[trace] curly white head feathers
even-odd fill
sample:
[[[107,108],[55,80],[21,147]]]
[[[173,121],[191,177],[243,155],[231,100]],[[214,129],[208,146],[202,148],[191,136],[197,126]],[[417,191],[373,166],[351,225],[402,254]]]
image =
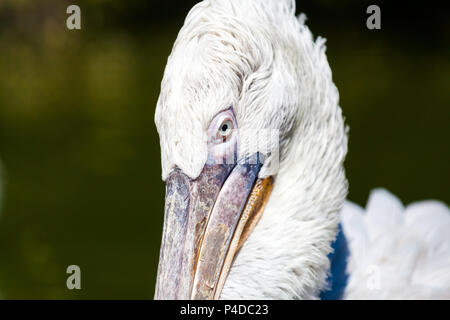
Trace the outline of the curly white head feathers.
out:
[[[189,14],[179,34],[167,63],[155,117],[161,140],[163,175],[164,180],[175,165],[182,169],[191,178],[198,176],[206,160],[206,129],[213,116],[232,106],[235,112],[240,131],[250,134],[259,129],[279,129],[282,143],[288,139],[294,123],[300,115],[300,102],[311,100],[307,95],[310,90],[303,85],[308,82],[308,86],[312,85],[314,68],[320,63],[327,67],[321,43],[314,44],[311,35],[305,26],[294,18],[290,2],[270,1],[228,1],[204,1],[196,5]],[[253,140],[241,133],[240,154],[244,156],[254,151],[244,142]],[[276,172],[266,172],[264,167],[259,176],[271,175]],[[299,31],[304,41],[298,43]],[[309,51],[316,51],[313,56]]]
[[[271,197],[263,201],[265,208],[260,221],[244,243],[233,263],[226,284],[221,270],[227,266],[228,256],[218,262],[219,270],[210,285],[215,289],[206,297],[218,297],[223,284],[222,297],[233,298],[272,297],[256,289],[264,279],[269,287],[272,281],[263,278],[267,274],[255,260],[268,263],[263,267],[271,267],[270,257],[260,257],[278,246],[286,246],[277,253],[283,255],[283,249],[292,251],[282,259],[301,254],[288,263],[290,272],[283,281],[273,284],[277,289],[271,291],[279,297],[313,297],[324,283],[328,262],[326,258],[337,224],[337,213],[345,197],[347,189],[343,163],[347,148],[347,140],[338,100],[338,92],[331,79],[331,73],[325,54],[324,39],[318,38],[315,42],[311,33],[304,23],[305,16],[295,17],[295,1],[282,0],[205,0],[196,5],[189,13],[175,43],[167,64],[155,115],[155,120],[160,137],[163,180],[171,180],[166,194],[166,220],[173,212],[167,198],[173,203],[186,198],[176,198],[174,190],[185,190],[179,186],[195,183],[200,185],[205,176],[211,151],[208,146],[208,130],[218,115],[232,107],[232,117],[239,131],[237,161],[262,153],[266,160],[257,168],[240,166],[241,173],[233,175],[238,169],[227,169],[220,174],[214,173],[217,190],[210,186],[212,204],[205,198],[207,210],[198,218],[201,224],[200,237],[203,246],[218,202],[232,181],[255,186],[254,173],[260,179],[273,176],[274,183]],[[172,295],[157,289],[157,298],[205,297],[196,286],[205,273],[189,270],[195,274],[195,279],[186,282],[183,276],[176,277],[177,294]],[[185,272],[185,267],[167,270],[168,256],[182,254],[163,241],[158,278],[159,283],[170,281],[168,277]],[[272,130],[278,133],[278,139],[268,141],[264,151],[253,143],[257,130]],[[240,284],[240,275],[245,275],[251,293],[236,289]],[[242,194],[244,200],[255,192],[254,187],[236,191],[234,196]],[[187,203],[175,212],[183,211],[187,219],[194,214]],[[182,241],[192,237],[188,235],[189,221],[177,232],[183,232]],[[174,232],[173,223],[165,221],[165,231]],[[250,210],[242,204],[235,204],[242,210],[256,211],[253,206]],[[189,202],[202,196],[189,194]],[[234,238],[223,242],[232,248]],[[187,263],[187,269],[197,265],[195,261]],[[310,228],[302,236],[300,228]],[[200,250],[194,242],[190,250]],[[268,165],[279,160],[279,166]],[[172,172],[184,173],[182,178]]]

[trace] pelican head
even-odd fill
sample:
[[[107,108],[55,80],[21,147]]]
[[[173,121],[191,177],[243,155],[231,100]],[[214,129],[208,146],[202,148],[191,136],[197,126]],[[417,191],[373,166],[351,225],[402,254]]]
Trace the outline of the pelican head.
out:
[[[162,176],[166,183],[165,214],[155,299],[269,299],[316,298],[325,285],[329,262],[327,256],[336,235],[339,211],[348,192],[343,163],[347,149],[346,131],[338,102],[338,92],[333,83],[322,37],[315,40],[304,22],[305,16],[295,17],[295,1],[281,0],[206,0],[199,3],[190,11],[178,36],[166,66],[155,116],[161,146]]]

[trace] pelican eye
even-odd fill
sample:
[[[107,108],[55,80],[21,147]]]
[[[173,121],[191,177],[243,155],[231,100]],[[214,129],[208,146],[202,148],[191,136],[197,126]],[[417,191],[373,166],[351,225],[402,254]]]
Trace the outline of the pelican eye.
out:
[[[220,136],[225,138],[229,136],[233,128],[233,124],[231,120],[225,120],[221,125],[218,131],[218,132]]]
[[[237,142],[237,128],[238,128],[234,113],[231,107],[228,109],[217,114],[211,121],[207,130],[208,138],[208,144],[218,146],[225,145],[227,146],[232,145],[234,146]]]

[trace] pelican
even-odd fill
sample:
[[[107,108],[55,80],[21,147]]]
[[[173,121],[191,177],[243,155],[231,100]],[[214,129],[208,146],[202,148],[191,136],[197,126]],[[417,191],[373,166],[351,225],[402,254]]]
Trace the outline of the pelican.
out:
[[[155,121],[160,138],[162,178],[166,183],[165,213],[155,295],[155,299],[299,299],[344,298],[351,299],[450,298],[450,214],[447,205],[437,201],[421,202],[406,207],[394,196],[382,189],[372,191],[366,210],[346,200],[348,186],[343,165],[347,150],[347,130],[339,103],[338,92],[326,57],[324,38],[315,39],[305,23],[305,15],[295,16],[295,0],[204,0],[191,9],[179,33],[167,62],[155,113]]]

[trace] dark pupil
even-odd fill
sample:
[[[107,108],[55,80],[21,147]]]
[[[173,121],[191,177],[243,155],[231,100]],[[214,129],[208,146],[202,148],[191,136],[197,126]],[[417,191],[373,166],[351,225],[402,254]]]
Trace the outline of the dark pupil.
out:
[[[228,129],[228,125],[227,124],[223,124],[222,128],[220,129],[224,132]]]

